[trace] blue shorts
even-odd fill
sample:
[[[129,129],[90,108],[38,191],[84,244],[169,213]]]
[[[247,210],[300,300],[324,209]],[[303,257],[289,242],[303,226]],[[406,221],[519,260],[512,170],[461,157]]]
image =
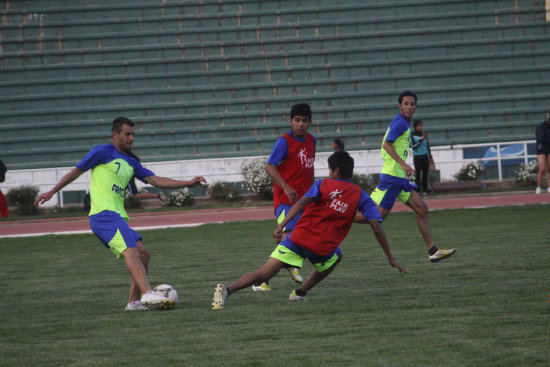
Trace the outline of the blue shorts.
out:
[[[276,213],[277,223],[279,224],[283,221],[290,210],[292,206],[285,204],[281,204],[276,208],[275,215]],[[283,230],[284,231],[290,231],[294,230],[295,226],[300,218],[302,214],[302,213],[297,214],[293,219],[288,222]]]
[[[118,213],[111,211],[103,211],[89,217],[90,226],[93,232],[105,246],[115,253],[119,259],[122,255],[122,252],[128,248],[137,247],[137,241],[141,241],[142,237],[137,232],[130,228],[124,219]]]
[[[301,268],[304,260],[306,258],[312,263],[318,272],[322,272],[332,267],[342,256],[342,251],[339,245],[333,252],[328,255],[324,256],[317,255],[299,246],[290,240],[290,237],[286,237],[275,249],[270,256],[282,262],[291,266]]]
[[[373,201],[381,207],[387,210],[391,210],[396,200],[399,199],[401,202],[406,203],[410,197],[412,190],[418,189],[417,184],[406,179],[384,174],[380,174],[380,183],[370,195]]]

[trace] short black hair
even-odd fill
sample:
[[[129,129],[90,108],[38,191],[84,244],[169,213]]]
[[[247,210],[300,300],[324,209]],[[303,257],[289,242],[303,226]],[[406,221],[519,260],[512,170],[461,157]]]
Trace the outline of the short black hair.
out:
[[[351,179],[353,175],[354,165],[354,159],[350,156],[348,152],[342,150],[334,153],[328,158],[328,164],[329,168],[333,171],[337,168],[341,169],[340,170],[340,177],[346,179]]]
[[[422,120],[418,119],[414,119],[416,120],[413,120],[413,127],[418,127],[416,126],[421,125],[423,124]]]
[[[416,102],[417,102],[417,98],[416,94],[408,90],[407,90],[403,92],[402,92],[398,98],[398,103],[401,104],[403,100],[404,97],[409,96],[413,97],[415,101]]]
[[[310,121],[312,118],[312,112],[310,106],[306,103],[300,103],[292,106],[290,113],[290,116],[291,120],[295,116],[305,116],[309,118]]]
[[[334,139],[333,141],[336,145],[339,150],[343,150],[345,149],[344,142],[340,139],[336,138],[338,139]]]
[[[112,132],[117,131],[115,132],[120,133],[122,130],[122,125],[126,124],[132,127],[135,125],[133,121],[128,118],[124,117],[118,117],[113,120],[111,133]]]

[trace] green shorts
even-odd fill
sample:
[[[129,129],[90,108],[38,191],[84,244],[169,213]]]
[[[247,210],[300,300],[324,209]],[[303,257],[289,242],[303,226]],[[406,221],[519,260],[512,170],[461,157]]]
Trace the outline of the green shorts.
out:
[[[290,266],[301,268],[303,264],[304,259],[308,259],[318,272],[322,272],[332,267],[342,256],[341,248],[338,246],[333,252],[326,256],[321,256],[314,254],[307,250],[296,245],[287,237],[281,244],[277,246],[270,256]]]

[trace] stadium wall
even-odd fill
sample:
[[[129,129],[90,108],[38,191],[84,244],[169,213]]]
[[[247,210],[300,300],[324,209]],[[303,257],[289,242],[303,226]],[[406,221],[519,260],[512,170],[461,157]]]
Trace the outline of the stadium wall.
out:
[[[244,179],[241,173],[241,166],[257,159],[267,160],[267,156],[253,156],[249,157],[189,160],[158,162],[143,164],[158,175],[178,179],[187,180],[197,175],[204,176],[210,184],[218,181],[231,182],[242,182]],[[39,188],[40,192],[44,192],[52,188],[71,168],[67,167],[9,171],[4,182],[0,187],[5,193],[12,188],[33,183]],[[465,150],[480,147],[480,145],[465,145],[463,146],[441,146],[433,148],[432,153],[442,181],[450,181],[454,180],[453,176],[457,173],[465,162],[479,159],[465,159]],[[355,174],[376,174],[380,172],[382,162],[379,150],[349,151],[355,161]],[[89,191],[90,171],[88,171],[44,205],[51,207],[59,205],[63,207],[63,192],[85,192]],[[327,159],[331,152],[321,152],[316,155],[315,172],[316,177],[328,177],[328,168]],[[509,158],[513,158],[515,166],[524,161],[536,159],[536,155],[529,148]],[[534,141],[525,141],[523,142],[507,142],[499,143],[504,147],[521,144],[534,146]],[[136,180],[137,188],[151,187]],[[413,166],[412,154],[408,155],[407,163]],[[496,147],[495,143],[481,147]]]

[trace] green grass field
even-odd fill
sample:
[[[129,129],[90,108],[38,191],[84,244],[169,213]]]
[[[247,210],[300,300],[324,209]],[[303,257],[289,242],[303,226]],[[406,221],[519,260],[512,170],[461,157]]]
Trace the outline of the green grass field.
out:
[[[125,312],[129,280],[123,261],[118,260],[91,235],[50,236],[0,240],[0,277],[1,311],[0,366],[129,366],[133,365],[200,366],[227,365],[234,366],[547,366],[550,362],[550,265],[549,261],[550,243],[550,205],[431,212],[432,231],[440,247],[455,247],[458,253],[450,259],[436,264],[430,263],[413,215],[409,213],[392,213],[384,225],[395,257],[409,272],[402,275],[390,266],[367,225],[355,225],[343,245],[344,259],[334,273],[309,293],[307,303],[291,303],[286,298],[295,285],[285,271],[271,281],[273,292],[261,293],[244,290],[231,296],[222,311],[211,311],[210,306],[215,283],[227,283],[263,264],[274,247],[271,236],[275,221],[214,224],[193,228],[141,232],[151,253],[150,278],[151,284],[172,283],[180,293],[180,303],[172,311]],[[304,274],[313,268],[307,263]]]

